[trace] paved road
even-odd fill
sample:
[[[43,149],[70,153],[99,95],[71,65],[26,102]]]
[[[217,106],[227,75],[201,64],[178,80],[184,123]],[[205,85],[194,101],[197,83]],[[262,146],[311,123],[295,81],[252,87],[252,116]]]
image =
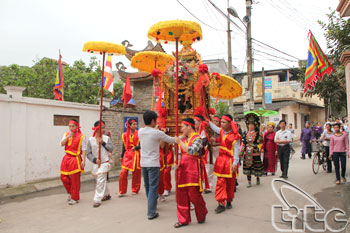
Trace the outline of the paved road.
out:
[[[104,203],[101,207],[96,209],[92,208],[93,185],[84,184],[79,205],[69,206],[62,188],[56,189],[50,193],[36,195],[25,198],[16,199],[11,202],[3,204],[0,208],[0,217],[2,221],[0,225],[0,232],[9,233],[53,233],[58,232],[73,233],[82,232],[86,233],[125,232],[140,232],[144,233],[169,232],[233,232],[237,233],[242,232],[276,232],[272,226],[271,215],[271,205],[280,203],[271,188],[271,182],[273,178],[277,178],[280,172],[273,176],[262,177],[261,186],[256,186],[254,180],[252,188],[246,188],[246,176],[240,175],[238,179],[239,185],[233,204],[233,209],[228,210],[221,214],[215,214],[214,210],[217,204],[214,199],[214,194],[204,194],[209,213],[205,224],[198,224],[192,211],[192,224],[180,229],[174,229],[173,224],[177,222],[175,197],[173,193],[165,201],[158,204],[159,218],[151,221],[147,220],[146,213],[146,199],[144,190],[135,196],[129,195],[122,198],[117,197],[118,184],[115,180],[109,183],[112,193],[112,200]],[[311,160],[299,160],[300,147],[290,162],[289,180],[310,194],[316,196],[319,202],[327,208],[331,208],[335,206],[342,208],[341,197],[341,186],[335,187],[335,174],[326,174],[323,170],[317,175],[313,174],[311,168]],[[308,203],[301,197],[292,192],[286,192],[287,199],[294,204],[301,205]],[[329,195],[332,195],[333,202],[330,201]],[[281,228],[284,224],[277,223]],[[338,195],[338,199],[334,198]]]

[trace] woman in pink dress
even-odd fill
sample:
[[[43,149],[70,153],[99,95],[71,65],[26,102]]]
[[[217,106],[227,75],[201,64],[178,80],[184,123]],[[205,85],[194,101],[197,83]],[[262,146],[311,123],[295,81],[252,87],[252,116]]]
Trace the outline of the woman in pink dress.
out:
[[[264,155],[263,161],[263,165],[265,173],[266,176],[268,172],[272,173],[272,175],[275,175],[276,168],[277,162],[277,145],[274,141],[275,135],[274,129],[276,124],[272,122],[268,122],[267,125],[267,131],[264,135],[263,139],[263,143],[261,151]]]

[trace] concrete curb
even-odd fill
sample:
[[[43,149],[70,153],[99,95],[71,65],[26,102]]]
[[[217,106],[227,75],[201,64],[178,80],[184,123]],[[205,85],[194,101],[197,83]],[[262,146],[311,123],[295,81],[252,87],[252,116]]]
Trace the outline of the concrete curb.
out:
[[[13,187],[1,188],[0,189],[0,201],[3,199],[8,198],[12,198],[28,194],[42,191],[62,186],[62,182],[61,182],[60,178],[54,178],[56,179],[43,180],[31,183],[21,185]],[[94,178],[89,171],[88,173],[84,173],[81,177],[81,183],[88,182],[94,180]],[[120,169],[114,169],[109,172],[109,178],[115,178],[119,177],[120,171]]]

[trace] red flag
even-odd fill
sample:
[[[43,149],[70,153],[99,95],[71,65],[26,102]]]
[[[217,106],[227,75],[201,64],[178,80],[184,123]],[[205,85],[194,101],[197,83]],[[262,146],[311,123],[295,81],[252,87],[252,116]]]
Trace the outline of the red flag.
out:
[[[132,94],[130,84],[130,80],[128,75],[124,88],[122,98],[123,104],[124,102],[124,108],[128,102],[129,102],[132,97]]]

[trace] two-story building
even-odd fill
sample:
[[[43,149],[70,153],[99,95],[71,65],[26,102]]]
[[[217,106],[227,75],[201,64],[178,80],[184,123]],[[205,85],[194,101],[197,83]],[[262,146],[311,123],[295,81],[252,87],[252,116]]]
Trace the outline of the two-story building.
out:
[[[300,82],[297,79],[298,69],[279,69],[275,70],[265,70],[265,96],[270,98],[271,102],[266,104],[266,109],[277,111],[279,115],[264,118],[264,122],[271,121],[278,123],[281,119],[285,119],[288,124],[292,123],[293,127],[296,131],[296,136],[300,135],[301,130],[304,126],[306,121],[310,121],[312,123],[325,122],[325,110],[323,100],[315,96],[311,97],[307,97],[303,96],[303,89]],[[243,95],[233,100],[234,104],[235,120],[239,122],[244,129],[245,127],[243,122],[245,106],[248,101],[249,92],[247,92],[248,80],[246,73],[234,73],[233,76],[236,80],[240,82],[243,88]],[[258,71],[253,73],[254,110],[262,107],[263,91],[263,85],[262,72]]]

